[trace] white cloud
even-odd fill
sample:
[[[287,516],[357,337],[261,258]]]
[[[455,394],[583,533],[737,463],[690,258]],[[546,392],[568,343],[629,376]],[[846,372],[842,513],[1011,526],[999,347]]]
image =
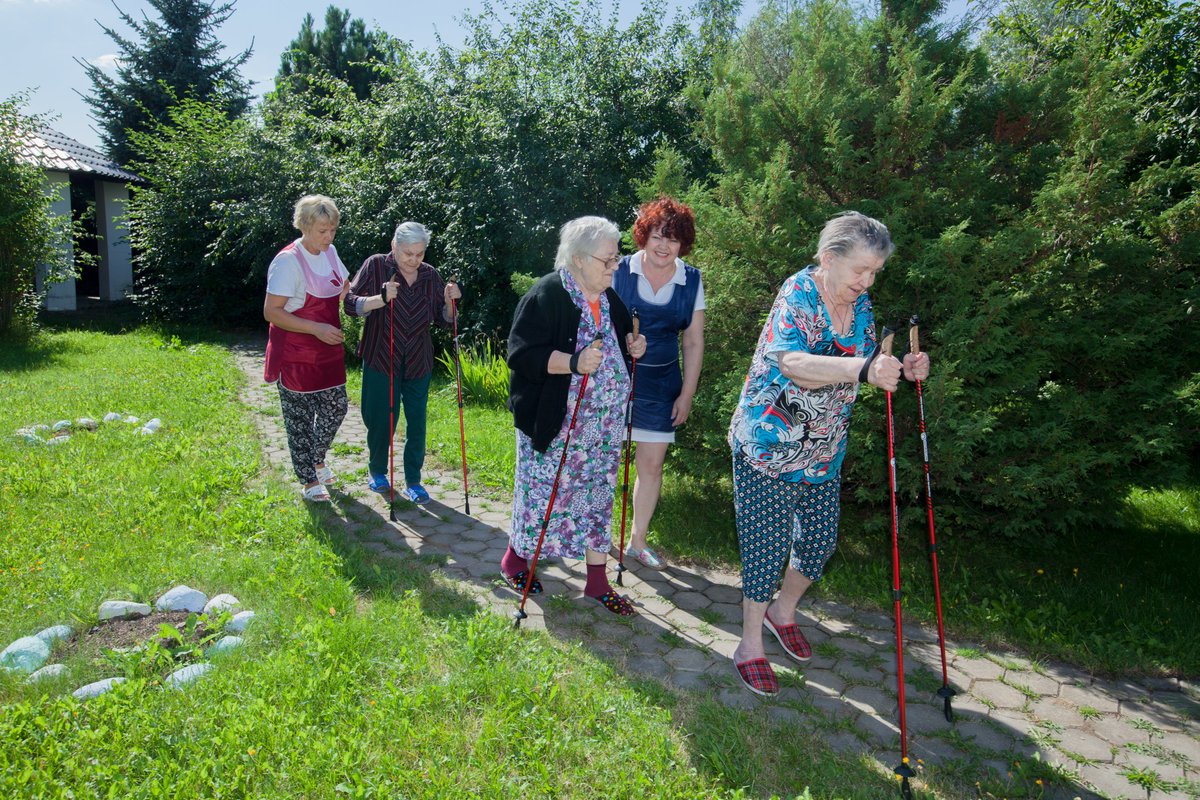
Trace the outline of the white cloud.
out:
[[[113,72],[120,64],[120,57],[116,54],[105,54],[89,60],[89,63],[95,66],[106,72]]]

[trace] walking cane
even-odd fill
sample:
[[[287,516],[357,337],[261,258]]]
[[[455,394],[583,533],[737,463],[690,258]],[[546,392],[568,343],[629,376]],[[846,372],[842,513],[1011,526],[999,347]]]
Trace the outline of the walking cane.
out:
[[[458,316],[457,299],[452,300],[453,308],[453,328],[458,410],[460,426],[460,444],[462,463],[463,482],[465,501],[465,512],[467,516],[471,515],[467,474],[467,460],[465,438],[464,409],[462,387],[462,375],[458,326]],[[452,277],[451,282],[457,283],[456,277]]]
[[[386,283],[384,289],[385,304],[389,317],[389,519],[392,523],[397,521],[395,509],[394,468],[394,430],[396,422],[395,418],[394,395],[394,338],[395,316],[394,310],[391,306],[391,300],[387,298]],[[397,277],[394,272],[390,279]]]
[[[947,722],[953,722],[953,713],[951,701],[957,692],[949,686],[948,680],[943,611],[940,593],[939,572],[931,484],[929,452],[923,402],[922,385],[920,380],[915,380],[919,417],[919,426],[922,445],[930,555],[934,588],[943,683],[937,694],[944,702],[944,714]],[[915,354],[920,353],[918,326],[918,317],[914,314],[910,320],[909,338],[910,342],[910,351]]]
[[[616,579],[618,586],[623,586],[623,573],[626,569],[623,562],[626,526],[626,512],[629,486],[628,479],[631,445],[632,441],[632,406],[636,381],[636,371],[637,357],[631,357],[631,386],[627,402],[625,415],[627,431],[627,437],[625,445],[623,496],[622,500],[620,545],[618,556],[617,575]],[[638,312],[635,307],[632,311],[633,327],[633,335],[635,339],[639,336],[640,321]]]
[[[552,512],[560,480],[577,414],[591,373],[583,375],[568,427],[564,439],[562,452],[535,550],[526,580],[519,608],[514,613],[514,628],[519,628],[521,621],[529,617],[524,609],[530,590],[534,583],[536,568]],[[602,338],[598,336],[590,346],[599,349],[602,344]]]
[[[886,419],[892,547],[892,590],[896,630],[896,654],[901,755],[901,763],[894,768],[894,773],[901,778],[901,792],[905,800],[913,798],[909,780],[917,775],[910,765],[907,750],[906,712],[903,655],[903,633],[901,608],[900,567],[898,541],[898,519],[896,465],[894,449],[894,437],[892,392],[886,392]],[[880,349],[884,355],[892,355],[894,332],[885,327]]]

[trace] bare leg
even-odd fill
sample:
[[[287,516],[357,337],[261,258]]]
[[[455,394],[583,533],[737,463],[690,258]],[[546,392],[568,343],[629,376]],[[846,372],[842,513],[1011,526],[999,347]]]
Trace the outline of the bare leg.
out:
[[[602,565],[607,563],[608,558],[608,554],[587,549],[585,552],[585,563],[589,565]]]
[[[733,654],[733,660],[735,664],[752,659],[765,657],[762,634],[763,621],[769,602],[759,602],[743,597],[743,632],[741,641]]]
[[[781,626],[789,625],[794,623],[796,609],[799,601],[813,582],[801,573],[789,566],[786,570],[781,590],[769,609],[772,621]],[[761,617],[759,623],[760,627],[762,623]]]
[[[633,493],[633,518],[631,531],[630,546],[638,552],[646,548],[649,525],[660,497],[663,467],[668,446],[667,442],[639,442],[636,447],[635,462],[638,470]]]

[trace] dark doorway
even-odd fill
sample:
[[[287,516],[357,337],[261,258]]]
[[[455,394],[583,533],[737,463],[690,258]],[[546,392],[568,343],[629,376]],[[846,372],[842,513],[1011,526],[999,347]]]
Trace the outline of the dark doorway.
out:
[[[76,236],[74,244],[75,267],[79,276],[76,281],[76,298],[98,298],[100,294],[98,230],[96,216],[96,208],[95,179],[90,175],[71,174],[70,178],[72,218],[76,223],[81,233]]]

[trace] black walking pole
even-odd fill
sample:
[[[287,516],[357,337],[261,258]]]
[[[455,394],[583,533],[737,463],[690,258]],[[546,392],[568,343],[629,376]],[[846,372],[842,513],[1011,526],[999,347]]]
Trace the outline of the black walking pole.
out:
[[[935,599],[943,684],[936,694],[944,700],[944,715],[948,722],[953,722],[952,698],[956,695],[956,691],[948,685],[948,676],[942,601],[941,602],[939,572],[930,473],[930,461],[923,401],[922,384],[920,380],[915,381],[918,405],[920,434],[922,445],[929,543]],[[918,317],[914,314],[910,320],[909,338],[910,342],[910,351],[915,354],[920,352],[918,325]]]
[[[514,628],[519,628],[521,621],[528,616],[524,609],[530,590],[534,583],[536,567],[544,541],[545,536],[551,517],[562,471],[566,458],[577,414],[591,374],[583,374],[579,390],[564,439],[562,454],[558,466],[532,561],[525,584],[519,608],[514,613]],[[598,348],[602,345],[602,338],[598,336],[590,346]]]
[[[894,768],[894,773],[901,778],[901,792],[905,800],[911,800],[912,794],[909,780],[917,775],[910,765],[907,750],[907,738],[903,651],[903,633],[901,608],[900,567],[898,543],[898,519],[896,465],[894,449],[894,437],[892,392],[886,392],[886,418],[892,547],[892,590],[896,630],[896,654],[901,755],[901,763]],[[886,356],[892,355],[894,332],[884,327],[880,350]]]
[[[453,308],[453,328],[458,410],[460,426],[460,444],[462,463],[463,482],[465,501],[465,514],[471,515],[467,474],[467,459],[465,439],[464,409],[462,387],[462,374],[460,352],[457,299],[452,300]],[[452,277],[452,282],[458,282]]]
[[[624,457],[624,474],[621,519],[621,530],[616,582],[619,586],[623,586],[623,573],[626,569],[623,562],[626,526],[626,513],[629,485],[628,479],[630,456],[632,441],[632,407],[636,382],[636,372],[637,358],[631,356],[631,387],[627,400],[625,417],[627,432]],[[637,309],[635,307],[632,311],[633,327],[633,335],[635,339],[639,336],[640,321]]]

